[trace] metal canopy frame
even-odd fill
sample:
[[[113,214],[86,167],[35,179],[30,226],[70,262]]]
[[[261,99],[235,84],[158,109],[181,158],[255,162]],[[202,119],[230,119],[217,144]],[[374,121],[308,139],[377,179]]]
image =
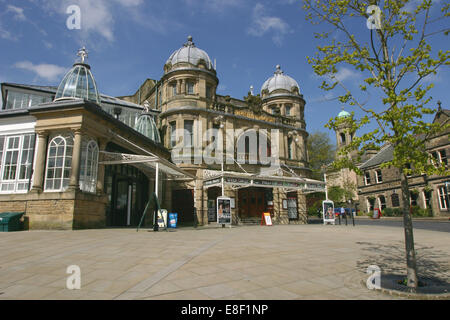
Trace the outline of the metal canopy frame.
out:
[[[165,159],[159,157],[155,155],[146,156],[144,155],[139,155],[101,151],[100,153],[103,154],[104,158],[99,164],[106,165],[129,164],[133,165],[142,169],[151,169],[157,171],[161,171],[167,175],[172,178],[167,180],[194,180],[197,178],[195,176],[179,168],[174,164]]]
[[[223,183],[229,186],[234,190],[250,187],[275,188],[282,188],[287,190],[287,192],[302,190],[304,194],[319,192],[325,192],[325,183],[321,181],[295,176],[290,177],[286,176],[268,175],[262,175],[246,173],[226,172],[208,170],[207,175],[208,177],[204,179],[204,184],[206,189],[213,187],[221,187],[223,178]]]

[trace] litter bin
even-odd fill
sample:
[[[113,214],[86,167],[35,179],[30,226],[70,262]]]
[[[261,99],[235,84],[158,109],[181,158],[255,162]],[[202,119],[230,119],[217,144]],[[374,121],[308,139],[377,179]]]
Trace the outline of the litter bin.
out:
[[[3,212],[5,213],[0,213],[0,232],[4,232],[21,231],[23,226],[23,225],[20,220],[21,218],[25,213],[23,212]]]
[[[168,227],[171,228],[176,228],[177,226],[177,218],[178,214],[176,213],[169,213],[169,220]]]
[[[381,217],[381,211],[377,208],[375,208],[373,212],[373,214],[372,218],[375,219],[380,219]]]

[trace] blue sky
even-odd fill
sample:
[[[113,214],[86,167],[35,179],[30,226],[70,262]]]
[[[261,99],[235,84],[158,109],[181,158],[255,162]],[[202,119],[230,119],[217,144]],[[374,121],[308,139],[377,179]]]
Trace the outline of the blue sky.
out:
[[[9,82],[44,85],[57,85],[76,58],[76,52],[84,44],[88,50],[90,63],[100,91],[106,94],[117,96],[133,94],[146,78],[159,79],[163,73],[163,66],[170,54],[184,43],[188,35],[192,35],[197,46],[207,52],[213,61],[217,59],[217,70],[220,83],[217,93],[243,99],[252,84],[258,92],[264,81],[274,73],[276,64],[280,64],[285,73],[297,80],[307,103],[305,113],[308,132],[327,131],[334,143],[334,133],[323,127],[326,122],[340,112],[341,104],[334,99],[338,94],[324,92],[319,89],[321,79],[314,74],[305,57],[314,55],[315,47],[319,42],[312,35],[319,27],[313,26],[307,21],[300,1],[290,0],[267,1],[263,0],[169,0],[165,1],[119,0],[30,0],[9,1],[0,0],[0,82]],[[450,79],[448,67],[427,80],[436,83],[432,93],[433,101],[443,100],[443,107],[448,108]],[[81,30],[69,30],[66,25],[67,7],[74,4],[81,8]],[[357,88],[362,77],[348,68],[341,68],[338,76],[351,89]],[[359,36],[368,39],[369,33],[364,20],[356,20],[351,26]],[[364,99],[375,108],[381,108],[378,97],[375,93]],[[437,48],[448,50],[450,46],[447,38],[433,44]],[[346,107],[346,111],[358,111],[353,107]]]

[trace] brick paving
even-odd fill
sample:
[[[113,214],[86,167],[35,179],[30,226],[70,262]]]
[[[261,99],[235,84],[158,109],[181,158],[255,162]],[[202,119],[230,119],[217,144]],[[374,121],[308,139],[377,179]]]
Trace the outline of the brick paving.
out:
[[[279,299],[400,299],[369,290],[361,285],[361,280],[366,278],[366,268],[371,264],[379,265],[383,271],[390,268],[403,269],[403,230],[380,226],[365,226],[279,225],[270,227],[244,226],[229,228],[182,228],[172,232],[128,229],[112,229],[69,231],[31,231],[15,233],[0,233],[0,299],[194,299],[272,300]],[[426,269],[438,272],[440,276],[449,279],[450,234],[426,230],[415,230],[420,270]],[[66,268],[71,265],[78,265],[81,269],[81,290],[68,290],[66,286]]]

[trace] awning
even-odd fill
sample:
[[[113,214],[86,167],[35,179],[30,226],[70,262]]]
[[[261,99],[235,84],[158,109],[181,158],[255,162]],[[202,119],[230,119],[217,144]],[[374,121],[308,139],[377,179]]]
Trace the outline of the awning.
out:
[[[205,170],[204,175],[204,184],[205,188],[217,187],[221,187],[223,177],[225,185],[231,186],[232,189],[238,189],[250,187],[281,188],[295,191],[300,190],[304,193],[325,192],[325,183],[321,181],[301,177],[280,175],[266,175],[235,172],[225,171]]]
[[[195,176],[179,168],[174,164],[167,160],[159,157],[155,155],[139,155],[119,153],[115,153],[111,152],[102,151],[99,153],[103,154],[103,161],[100,162],[100,164],[107,165],[130,164],[145,170],[151,169],[153,171],[159,170],[167,175],[172,179],[168,180],[194,180],[197,178]]]

